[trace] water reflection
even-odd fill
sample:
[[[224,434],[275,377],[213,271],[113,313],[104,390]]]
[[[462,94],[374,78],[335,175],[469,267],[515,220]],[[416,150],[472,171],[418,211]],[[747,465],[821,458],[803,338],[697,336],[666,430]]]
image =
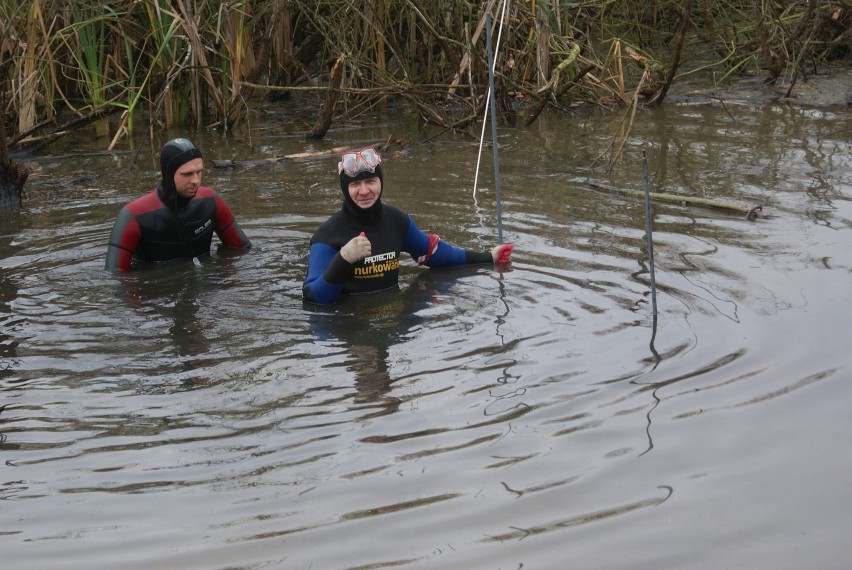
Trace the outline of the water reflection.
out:
[[[198,320],[198,309],[204,286],[204,278],[192,265],[191,261],[185,260],[149,270],[117,275],[124,299],[137,315],[146,318],[161,318],[171,323],[168,328],[169,336],[175,347],[178,355],[182,357],[190,357],[200,355],[209,351],[210,345],[204,334],[204,329]]]
[[[323,342],[338,341],[349,356],[346,362],[347,369],[354,373],[357,392],[354,402],[356,409],[378,408],[364,417],[372,417],[393,413],[399,409],[400,399],[389,395],[394,380],[391,373],[393,350],[395,346],[410,341],[417,336],[420,327],[429,319],[422,314],[438,297],[449,294],[453,281],[437,276],[441,270],[420,270],[415,278],[404,286],[369,294],[344,296],[337,304],[325,306],[305,303],[311,330],[317,340]],[[428,347],[424,346],[416,358],[429,359]]]
[[[12,281],[4,276],[0,275],[0,305],[3,309],[0,312],[0,380],[12,375],[15,364],[16,356],[16,347],[18,343],[17,339],[11,334],[14,327],[15,318],[14,314],[6,310],[17,296],[17,289]]]
[[[220,249],[215,256],[176,260],[169,263],[148,265],[135,271],[111,274],[117,282],[120,298],[138,319],[138,324],[143,330],[156,322],[167,331],[167,338],[171,343],[177,364],[176,372],[181,376],[183,388],[189,389],[210,384],[209,369],[226,361],[225,356],[215,348],[208,334],[208,326],[199,315],[200,307],[210,303],[214,306],[206,306],[204,312],[216,314],[216,303],[224,303],[240,293],[234,281],[237,270],[235,264],[236,255],[230,254],[230,250]]]

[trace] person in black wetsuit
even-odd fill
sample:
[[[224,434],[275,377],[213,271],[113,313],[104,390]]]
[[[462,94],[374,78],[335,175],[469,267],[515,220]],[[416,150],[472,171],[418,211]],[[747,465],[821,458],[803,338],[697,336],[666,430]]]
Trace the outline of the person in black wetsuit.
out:
[[[251,247],[251,243],[237,223],[227,203],[211,189],[200,185],[203,166],[202,152],[191,142],[183,137],[166,142],[160,153],[162,179],[157,188],[123,207],[114,224],[109,240],[105,265],[108,270],[129,271],[136,261],[163,262],[183,258],[190,258],[209,253],[214,231],[225,247],[244,250]]]
[[[400,252],[407,252],[421,265],[435,267],[491,263],[503,264],[509,262],[513,246],[509,244],[498,245],[489,252],[479,252],[463,249],[441,240],[437,235],[421,232],[409,215],[396,208],[382,203],[383,179],[380,155],[371,147],[357,152],[344,153],[338,166],[340,186],[344,197],[343,207],[321,226],[311,238],[307,274],[303,287],[303,298],[311,303],[324,304],[335,302],[342,293],[361,293],[377,291],[398,285]]]

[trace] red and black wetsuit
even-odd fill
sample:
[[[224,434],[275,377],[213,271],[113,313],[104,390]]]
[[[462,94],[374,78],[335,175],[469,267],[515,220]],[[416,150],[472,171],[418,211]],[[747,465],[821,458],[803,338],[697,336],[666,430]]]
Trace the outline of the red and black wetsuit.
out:
[[[164,192],[161,186],[151,192],[127,204],[118,215],[110,236],[105,265],[106,269],[124,271],[130,270],[134,259],[149,262],[162,262],[183,258],[191,258],[209,252],[214,231],[226,247],[245,250],[252,245],[237,223],[231,210],[224,200],[208,187],[200,187],[194,197],[188,200],[172,193],[171,199],[164,198]]]

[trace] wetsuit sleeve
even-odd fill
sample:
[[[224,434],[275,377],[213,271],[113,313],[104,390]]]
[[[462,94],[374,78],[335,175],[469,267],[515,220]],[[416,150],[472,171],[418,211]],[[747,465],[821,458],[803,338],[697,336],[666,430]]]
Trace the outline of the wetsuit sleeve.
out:
[[[230,208],[224,200],[219,196],[215,194],[216,214],[216,232],[225,247],[236,249],[250,249],[251,243],[238,224]]]
[[[120,212],[114,224],[109,240],[105,265],[106,270],[129,271],[131,268],[133,256],[139,243],[141,235],[141,229],[134,216],[126,206]]]
[[[341,294],[346,276],[352,272],[352,266],[341,257],[336,249],[324,243],[316,243],[311,246],[309,255],[307,276],[303,288],[303,297],[307,301],[319,304],[325,304],[335,302]]]
[[[461,248],[441,240],[433,234],[427,234],[418,229],[413,219],[409,218],[409,225],[404,240],[402,249],[412,255],[420,264],[432,267],[445,267],[472,264],[494,263],[490,252],[478,252]]]

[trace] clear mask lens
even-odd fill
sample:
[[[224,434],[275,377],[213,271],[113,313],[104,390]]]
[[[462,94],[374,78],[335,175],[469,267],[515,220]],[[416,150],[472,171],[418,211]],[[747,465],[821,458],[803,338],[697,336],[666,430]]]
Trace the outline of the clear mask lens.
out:
[[[373,148],[367,148],[360,151],[347,153],[342,155],[338,168],[339,172],[345,172],[348,176],[354,176],[363,172],[367,172],[374,173],[376,166],[382,161],[379,155]]]

